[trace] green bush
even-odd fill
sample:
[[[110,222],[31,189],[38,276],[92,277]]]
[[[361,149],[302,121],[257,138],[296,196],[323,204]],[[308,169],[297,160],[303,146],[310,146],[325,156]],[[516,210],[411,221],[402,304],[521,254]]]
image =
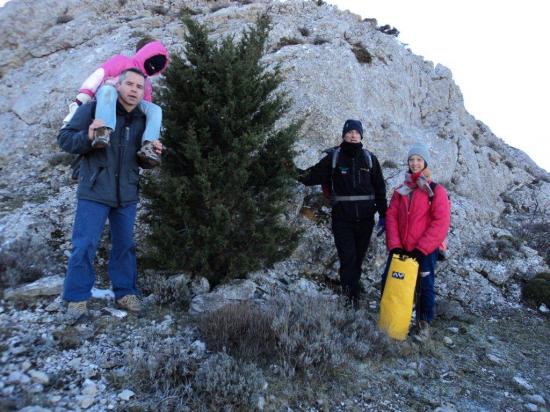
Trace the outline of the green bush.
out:
[[[550,273],[541,273],[534,278],[528,281],[523,288],[522,295],[525,300],[536,305],[544,304],[548,307],[550,307]]]
[[[294,184],[293,147],[301,125],[296,123],[277,129],[274,124],[288,111],[290,103],[284,95],[276,91],[282,80],[278,68],[268,69],[261,61],[269,31],[269,18],[261,16],[254,27],[244,31],[239,41],[230,36],[217,43],[208,39],[208,29],[188,18],[183,18],[188,28],[185,57],[174,56],[163,82],[159,100],[163,110],[164,124],[163,142],[168,148],[159,173],[150,175],[143,192],[150,200],[151,231],[148,240],[149,261],[158,267],[170,270],[184,270],[192,275],[205,276],[213,286],[225,279],[236,278],[287,257],[295,247],[300,232],[283,218]]]

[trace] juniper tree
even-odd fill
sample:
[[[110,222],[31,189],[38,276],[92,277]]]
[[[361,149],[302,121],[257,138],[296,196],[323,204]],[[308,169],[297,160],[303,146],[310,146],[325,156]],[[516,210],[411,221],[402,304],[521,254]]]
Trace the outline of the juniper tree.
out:
[[[299,133],[300,123],[295,122],[286,127],[276,128],[276,122],[288,111],[290,103],[287,97],[277,89],[283,79],[278,68],[269,68],[260,60],[265,53],[270,23],[266,16],[260,16],[254,26],[244,31],[238,40],[232,35],[216,42],[210,39],[208,28],[184,17],[188,32],[185,36],[185,57],[175,56],[167,71],[158,97],[163,111],[163,142],[167,148],[160,172],[147,181],[143,192],[150,200],[151,231],[148,240],[151,257],[158,267],[189,270],[192,274],[205,276],[214,284],[224,279],[238,277],[288,256],[296,244],[298,233],[283,217],[294,184],[293,145]]]

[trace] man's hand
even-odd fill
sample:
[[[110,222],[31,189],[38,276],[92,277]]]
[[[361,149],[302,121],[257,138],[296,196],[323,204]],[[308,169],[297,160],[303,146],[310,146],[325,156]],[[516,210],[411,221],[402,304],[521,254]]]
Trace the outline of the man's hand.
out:
[[[95,129],[102,127],[105,127],[105,123],[100,119],[94,119],[92,123],[90,125],[88,131],[88,137],[90,141],[93,141],[94,139],[94,133]]]

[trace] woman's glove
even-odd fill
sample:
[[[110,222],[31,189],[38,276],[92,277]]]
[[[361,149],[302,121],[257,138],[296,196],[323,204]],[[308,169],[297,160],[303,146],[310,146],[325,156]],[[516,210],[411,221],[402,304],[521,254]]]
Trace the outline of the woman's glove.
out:
[[[393,248],[395,249],[391,249],[390,252],[391,255],[396,255],[400,256],[403,255],[407,255],[407,251],[406,253],[405,250],[401,248]]]
[[[426,256],[424,253],[419,250],[415,248],[414,250],[410,252],[406,252],[409,256],[413,258],[419,262]]]

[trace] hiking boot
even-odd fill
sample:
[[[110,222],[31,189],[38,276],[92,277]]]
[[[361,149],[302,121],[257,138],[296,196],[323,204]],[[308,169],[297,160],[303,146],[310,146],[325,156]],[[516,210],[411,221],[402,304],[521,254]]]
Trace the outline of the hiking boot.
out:
[[[107,127],[99,127],[94,130],[94,138],[92,142],[92,148],[97,149],[105,148],[105,147],[109,146],[110,142],[110,139],[111,129]]]
[[[80,301],[78,302],[69,302],[67,308],[65,315],[65,321],[70,324],[74,324],[81,318],[88,313],[87,305],[87,301]]]
[[[429,323],[426,321],[420,320],[418,324],[413,333],[413,337],[417,342],[422,343],[423,343],[429,340],[431,336]]]
[[[140,149],[137,153],[138,158],[142,161],[147,163],[151,166],[154,167],[159,165],[161,161],[161,157],[155,152],[153,142],[151,141],[145,141]]]
[[[139,298],[135,295],[127,295],[117,300],[116,299],[116,304],[119,309],[123,309],[135,313],[139,313],[142,309],[142,304]]]

